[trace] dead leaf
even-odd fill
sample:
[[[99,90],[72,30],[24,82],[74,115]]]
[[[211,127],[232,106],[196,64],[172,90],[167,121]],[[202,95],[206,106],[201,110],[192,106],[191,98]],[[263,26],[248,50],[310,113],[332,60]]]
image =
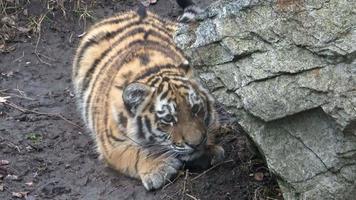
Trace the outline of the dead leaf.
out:
[[[14,51],[16,49],[15,45],[11,46],[7,46],[4,44],[0,44],[0,53],[8,53]]]
[[[258,181],[262,181],[264,177],[264,173],[260,172],[256,172],[254,175],[254,179]]]
[[[19,198],[22,198],[27,196],[28,192],[12,192],[12,196]]]
[[[8,165],[10,162],[7,160],[0,160],[0,165]],[[1,97],[0,96],[0,98],[1,98]],[[1,101],[0,100],[0,102],[1,102]]]
[[[1,21],[4,25],[5,24],[12,26],[15,26],[16,22],[15,24],[14,16],[6,16],[2,18]]]
[[[29,182],[25,183],[25,185],[29,186],[33,186],[33,182]]]
[[[16,175],[10,175],[10,174],[6,176],[5,179],[10,180],[19,180],[19,177]]]
[[[16,27],[18,31],[20,31],[22,33],[27,33],[31,31],[31,29],[30,28],[20,27]]]
[[[6,96],[2,97],[0,95],[0,103],[5,103],[8,101],[6,100],[10,98],[10,96]]]

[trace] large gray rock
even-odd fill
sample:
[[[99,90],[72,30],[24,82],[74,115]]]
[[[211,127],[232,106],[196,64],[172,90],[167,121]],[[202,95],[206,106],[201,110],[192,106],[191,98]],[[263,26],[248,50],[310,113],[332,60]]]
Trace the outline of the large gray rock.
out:
[[[277,177],[285,199],[351,199],[356,199],[356,2],[352,0],[225,0],[214,3],[200,17],[198,24],[182,26],[175,37],[177,42],[186,52],[201,79],[215,96],[218,101],[225,105],[229,112],[234,113],[245,130],[251,137],[264,156],[270,169]]]

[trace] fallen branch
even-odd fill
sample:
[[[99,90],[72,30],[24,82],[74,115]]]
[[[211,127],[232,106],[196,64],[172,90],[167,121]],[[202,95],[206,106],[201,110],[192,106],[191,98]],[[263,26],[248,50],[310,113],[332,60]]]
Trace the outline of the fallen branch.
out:
[[[83,130],[83,127],[78,125],[70,120],[66,118],[60,113],[48,113],[36,111],[24,108],[17,105],[13,103],[7,101],[8,98],[6,98],[0,97],[0,103],[2,103],[11,107],[24,113],[31,113],[39,115],[44,115],[52,117],[56,117],[61,119],[70,124],[78,128]],[[1,101],[2,98],[5,101]]]

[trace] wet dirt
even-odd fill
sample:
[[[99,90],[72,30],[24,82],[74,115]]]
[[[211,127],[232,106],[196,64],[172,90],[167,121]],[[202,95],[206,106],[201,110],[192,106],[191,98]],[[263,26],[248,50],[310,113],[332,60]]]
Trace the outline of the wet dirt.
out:
[[[227,157],[224,162],[207,170],[183,170],[174,182],[157,191],[147,192],[139,181],[117,173],[109,168],[102,162],[98,158],[93,140],[88,131],[72,124],[83,126],[83,122],[79,116],[71,86],[71,65],[74,51],[79,41],[78,35],[82,34],[84,30],[82,17],[68,14],[64,19],[61,9],[47,16],[41,25],[41,35],[36,34],[20,35],[9,43],[15,50],[8,53],[0,54],[0,97],[10,96],[6,104],[0,103],[0,160],[6,160],[10,163],[0,162],[0,199],[17,199],[16,195],[28,200],[43,199],[163,199],[265,199],[269,196],[280,199],[275,181],[263,162],[253,151],[246,135],[237,130],[231,131],[220,139],[225,149]],[[116,12],[137,8],[137,1],[103,1],[94,6],[92,14],[98,19],[111,15]],[[171,1],[160,0],[157,4],[151,6],[150,10],[168,18],[176,19],[182,11]],[[38,15],[46,11],[45,5],[38,3],[25,4],[29,14]],[[203,8],[214,0],[204,1],[197,1]],[[226,112],[221,114],[225,116],[224,120],[231,125],[231,120],[226,117]],[[59,113],[69,121],[59,117]],[[87,26],[91,23],[88,19]]]

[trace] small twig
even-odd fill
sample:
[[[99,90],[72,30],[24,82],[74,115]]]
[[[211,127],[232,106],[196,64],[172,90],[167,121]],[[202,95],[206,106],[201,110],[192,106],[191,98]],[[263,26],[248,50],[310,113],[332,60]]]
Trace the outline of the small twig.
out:
[[[11,148],[15,148],[20,154],[21,152],[21,151],[20,147],[11,142],[10,142],[6,145],[9,146]]]
[[[71,33],[69,37],[69,44],[73,43],[72,42],[73,33]]]
[[[1,93],[7,95],[8,95],[12,97],[15,97],[28,100],[32,101],[36,100],[35,99],[25,96],[15,94],[11,93]]]
[[[32,110],[27,109],[19,106],[13,103],[9,102],[5,101],[7,102],[3,102],[4,104],[9,106],[20,111],[24,113],[32,113],[40,115],[44,115],[53,117],[57,117],[74,126],[83,130],[83,127],[82,127],[78,125],[66,118],[60,113],[50,113],[40,112]]]
[[[186,169],[186,171],[183,184],[182,197],[181,199],[183,200],[186,193],[186,185],[189,173],[189,169]]]
[[[12,93],[8,93],[0,91],[1,94],[13,97],[22,98],[20,99],[25,99],[29,100],[34,101],[34,99],[26,96],[27,95],[21,95],[23,94],[19,95]]]
[[[23,55],[18,58],[14,60],[13,59],[13,63],[14,63],[23,58],[24,58],[24,52],[23,50],[22,54]]]
[[[266,197],[267,200],[280,200],[275,198],[270,197]]]
[[[164,186],[163,186],[162,190],[164,190],[175,182],[177,181],[175,180],[179,180],[178,179],[181,175],[181,173],[179,173],[171,182],[168,178],[169,183]]]
[[[86,36],[86,32],[84,32],[76,36],[79,38],[82,38],[85,34]]]
[[[187,193],[186,194],[187,196],[194,200],[198,200],[199,199]]]
[[[54,60],[46,56],[41,54],[38,52],[38,48],[39,42],[41,38],[41,30],[42,22],[48,13],[47,11],[45,14],[41,15],[41,16],[37,24],[35,25],[37,25],[38,37],[36,43],[35,50],[34,52],[37,57],[41,63],[43,63],[47,65],[52,66],[52,64],[47,62],[43,60],[42,60],[40,56],[42,56],[50,60]]]
[[[227,163],[233,162],[235,160],[230,159],[232,160],[228,160],[217,164],[206,170],[192,179],[191,180],[193,181],[199,178],[209,172],[217,167]]]

